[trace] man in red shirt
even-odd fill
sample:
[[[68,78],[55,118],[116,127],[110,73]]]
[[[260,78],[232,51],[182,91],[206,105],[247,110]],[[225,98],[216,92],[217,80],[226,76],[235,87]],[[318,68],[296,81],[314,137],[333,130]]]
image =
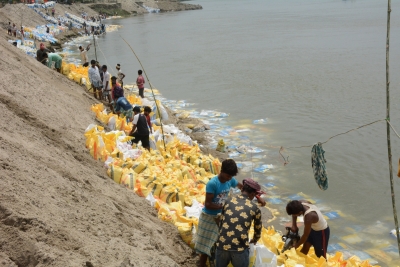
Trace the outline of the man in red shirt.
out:
[[[149,106],[145,106],[144,109],[144,114],[146,118],[147,122],[149,128],[151,133],[153,133],[151,120],[150,119],[150,115],[149,115],[152,111],[150,107]]]
[[[139,96],[141,96],[141,98],[144,98],[144,88],[145,80],[143,76],[142,75],[142,70],[138,70],[138,77],[136,83],[139,89]]]

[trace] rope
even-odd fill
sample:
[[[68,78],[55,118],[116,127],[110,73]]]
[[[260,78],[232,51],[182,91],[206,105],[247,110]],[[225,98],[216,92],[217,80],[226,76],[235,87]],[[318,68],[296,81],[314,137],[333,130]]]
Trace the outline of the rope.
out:
[[[345,132],[337,134],[328,138],[326,141],[322,142],[321,143],[321,144],[325,144],[326,143],[332,139],[338,136],[343,135],[348,133],[359,129],[376,123],[379,122],[384,121],[386,120],[392,128],[398,137],[400,138],[400,137],[391,125],[389,121],[386,119],[380,119],[382,120],[377,120],[370,123],[365,124],[349,130]],[[285,157],[282,153],[283,149],[284,151],[285,147],[281,146],[279,152],[279,153],[282,157],[284,161],[284,165],[286,165],[290,163],[288,160],[289,156],[285,158]],[[312,145],[304,145],[302,146],[290,147],[286,147],[286,148],[287,149],[306,148],[314,146]]]
[[[152,94],[153,98],[157,108],[157,112],[159,116],[162,133],[164,149],[166,152],[165,140],[163,128],[162,121],[162,119],[159,106],[158,106],[153,90],[152,85],[149,79],[144,67],[141,62],[139,58],[129,43],[120,35],[121,39],[128,45],[138,61],[142,68],[147,80],[148,80]]]
[[[392,125],[388,119],[386,119],[387,122],[391,128],[397,136],[399,139],[400,137],[399,135]]]

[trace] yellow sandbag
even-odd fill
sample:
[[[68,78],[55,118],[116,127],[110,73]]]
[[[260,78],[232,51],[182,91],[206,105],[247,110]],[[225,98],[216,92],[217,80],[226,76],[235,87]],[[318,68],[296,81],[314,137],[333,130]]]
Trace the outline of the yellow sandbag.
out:
[[[124,169],[123,176],[122,174],[121,180],[121,184],[128,188],[129,189],[134,190],[136,176],[137,174],[133,170],[129,169]]]
[[[107,171],[108,176],[112,179],[117,183],[119,184],[121,183],[121,179],[123,171],[123,169],[122,168],[117,166],[111,165],[109,169]]]
[[[142,197],[147,197],[148,193],[149,195],[149,190],[143,185],[141,183],[139,179],[136,179],[135,182],[134,192],[138,195]]]
[[[172,186],[166,186],[161,190],[160,197],[161,200],[166,203],[174,202],[176,199],[177,190]]]
[[[133,167],[133,168],[135,172],[139,174],[140,173],[146,168],[146,165],[141,162],[137,164],[138,165]]]
[[[160,182],[154,181],[155,182],[151,182],[148,186],[145,186],[148,188],[149,192],[151,192],[152,193],[154,197],[159,197],[163,188],[163,186]]]

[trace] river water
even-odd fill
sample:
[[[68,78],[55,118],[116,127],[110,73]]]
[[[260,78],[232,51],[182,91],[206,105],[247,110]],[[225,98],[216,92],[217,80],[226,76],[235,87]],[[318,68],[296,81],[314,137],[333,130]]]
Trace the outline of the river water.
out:
[[[256,163],[273,164],[275,168],[265,173],[252,174],[263,184],[267,184],[271,207],[281,212],[271,224],[282,231],[285,220],[289,219],[284,210],[286,201],[291,198],[305,197],[317,202],[331,218],[328,222],[331,228],[331,251],[339,250],[355,253],[362,258],[371,258],[384,266],[394,265],[398,256],[396,241],[388,232],[394,228],[389,179],[385,123],[381,122],[333,139],[324,145],[329,182],[329,190],[321,191],[316,184],[311,170],[311,147],[285,150],[283,154],[291,161],[285,166],[278,152],[280,146],[286,147],[308,145],[327,140],[331,136],[385,117],[385,52],[387,8],[385,1],[369,0],[358,1],[322,0],[285,1],[269,0],[240,1],[236,0],[202,0],[191,2],[203,6],[203,10],[152,14],[111,21],[124,27],[99,39],[98,55],[100,63],[110,65],[113,73],[116,64],[120,63],[126,76],[125,83],[133,83],[140,65],[120,36],[124,37],[132,46],[144,65],[151,81],[167,99],[183,99],[196,104],[195,108],[221,111],[231,114],[226,120],[227,126],[252,128],[246,135],[252,143],[266,151],[254,157]],[[400,131],[400,89],[400,1],[393,1],[391,32],[391,78],[392,122]],[[397,161],[400,156],[399,141],[392,133],[394,171],[397,172]],[[252,120],[268,117],[266,125],[253,125]],[[395,191],[400,196],[400,184],[395,173]],[[243,171],[239,178],[251,175]]]

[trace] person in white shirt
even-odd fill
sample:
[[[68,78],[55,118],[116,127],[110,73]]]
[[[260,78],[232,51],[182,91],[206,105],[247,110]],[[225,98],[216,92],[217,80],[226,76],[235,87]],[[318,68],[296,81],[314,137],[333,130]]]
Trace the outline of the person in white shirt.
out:
[[[107,97],[109,101],[110,104],[111,102],[111,97],[110,90],[111,92],[110,80],[111,76],[109,72],[107,70],[107,66],[105,65],[102,66],[103,74],[103,90],[102,95],[103,97]]]
[[[89,62],[87,54],[87,52],[90,48],[91,44],[89,44],[86,49],[81,46],[79,46],[79,48],[81,55],[82,65],[85,67],[89,66]]]
[[[96,65],[96,61],[95,60],[91,60],[91,66],[88,71],[88,73],[89,79],[93,89],[95,98],[97,98],[97,95],[99,95],[98,99],[102,99],[102,83],[99,71]]]
[[[117,77],[117,81],[120,85],[122,89],[123,87],[123,79],[125,78],[125,74],[123,73],[122,73],[120,64],[117,64],[116,68],[118,72]]]

